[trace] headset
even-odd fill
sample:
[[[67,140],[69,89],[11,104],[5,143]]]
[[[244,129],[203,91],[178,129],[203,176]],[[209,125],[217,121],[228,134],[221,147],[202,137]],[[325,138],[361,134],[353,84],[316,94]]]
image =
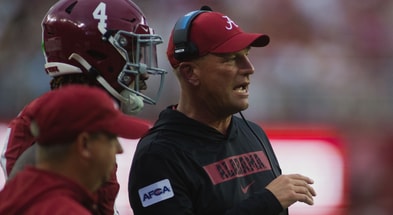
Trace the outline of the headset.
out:
[[[174,55],[175,59],[181,61],[187,59],[191,59],[198,56],[199,52],[197,46],[189,40],[189,36],[190,26],[192,22],[196,17],[202,13],[209,12],[213,10],[208,6],[202,6],[200,10],[196,10],[188,13],[179,19],[176,23],[173,32]],[[260,143],[266,153],[266,155],[272,169],[273,174],[275,178],[279,176],[280,172],[275,165],[272,164],[273,155],[271,151],[266,146],[264,142],[256,133],[249,124],[241,112],[238,112],[243,120],[252,133],[257,139]]]
[[[180,61],[186,60],[187,59],[191,59],[198,56],[199,52],[197,46],[189,40],[190,25],[195,18],[202,13],[209,12],[213,10],[208,6],[202,6],[200,10],[196,10],[188,13],[179,19],[176,23],[174,27],[173,34],[174,54],[174,58]]]

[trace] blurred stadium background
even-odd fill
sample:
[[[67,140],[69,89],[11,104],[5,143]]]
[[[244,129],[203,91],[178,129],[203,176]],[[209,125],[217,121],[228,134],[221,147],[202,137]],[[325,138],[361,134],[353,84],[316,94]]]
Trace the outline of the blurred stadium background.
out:
[[[345,214],[368,215],[384,215],[393,213],[393,168],[392,164],[393,140],[393,1],[377,0],[312,0],[282,0],[278,1],[258,0],[135,0],[145,14],[151,27],[164,38],[164,44],[159,46],[159,64],[168,70],[164,91],[158,105],[146,107],[140,116],[151,121],[155,120],[160,110],[177,101],[178,87],[166,58],[165,50],[170,32],[177,19],[188,11],[194,10],[205,4],[229,16],[246,31],[267,33],[271,38],[271,44],[265,48],[251,50],[250,57],[254,64],[256,71],[252,77],[251,86],[250,107],[244,114],[248,119],[259,122],[263,127],[272,128],[272,135],[285,135],[289,128],[305,128],[312,133],[316,128],[325,127],[333,128],[336,138],[340,138],[339,150],[344,150],[343,159],[348,187],[342,190],[343,196],[348,197],[348,201],[344,201]],[[0,0],[0,122],[4,125],[20,111],[31,100],[49,90],[49,79],[43,69],[44,59],[41,49],[41,21],[46,12],[56,0]],[[296,147],[291,151],[300,159],[309,157],[315,166],[319,168],[318,158],[307,153],[299,147],[299,152]],[[337,175],[325,175],[326,187]],[[287,159],[279,156],[280,161]]]

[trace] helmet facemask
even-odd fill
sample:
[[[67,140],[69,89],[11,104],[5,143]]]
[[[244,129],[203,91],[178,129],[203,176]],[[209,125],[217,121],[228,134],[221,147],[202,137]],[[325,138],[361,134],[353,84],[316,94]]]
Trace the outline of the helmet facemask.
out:
[[[112,44],[124,58],[125,64],[118,77],[118,82],[124,89],[142,97],[144,102],[148,104],[156,104],[162,90],[164,78],[166,71],[158,67],[157,58],[156,45],[163,43],[161,36],[151,33],[152,31],[147,25],[138,25],[134,33],[120,30],[115,33],[113,37]],[[145,81],[148,77],[150,83],[146,89],[146,85]],[[146,90],[143,94],[141,90]]]

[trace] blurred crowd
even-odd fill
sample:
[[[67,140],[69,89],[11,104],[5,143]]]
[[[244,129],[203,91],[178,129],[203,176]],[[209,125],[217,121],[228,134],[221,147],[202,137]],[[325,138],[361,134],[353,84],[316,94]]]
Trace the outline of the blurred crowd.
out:
[[[267,48],[251,50],[250,57],[256,69],[251,81],[250,108],[245,112],[245,116],[266,125],[280,123],[302,125],[324,124],[334,126],[342,136],[348,154],[349,188],[349,214],[366,215],[384,215],[393,213],[393,170],[391,153],[393,149],[393,67],[393,1],[379,0],[312,0],[282,0],[278,1],[260,0],[135,0],[145,14],[151,27],[167,41],[171,30],[177,19],[185,12],[200,8],[204,4],[228,15],[246,31],[267,33],[271,38],[271,42]],[[49,79],[43,69],[44,59],[41,49],[41,21],[49,7],[56,0],[0,0],[0,70],[0,121],[5,122],[18,114],[19,110],[34,98],[49,90]],[[154,121],[161,109],[177,101],[178,88],[165,54],[167,42],[158,47],[158,58],[160,66],[166,68],[168,72],[163,94],[156,106],[147,106],[139,116]]]

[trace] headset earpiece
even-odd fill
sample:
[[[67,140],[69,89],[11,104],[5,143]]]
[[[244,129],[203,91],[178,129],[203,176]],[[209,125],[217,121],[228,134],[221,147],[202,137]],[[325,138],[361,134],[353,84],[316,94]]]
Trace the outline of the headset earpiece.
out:
[[[195,44],[190,41],[189,40],[189,36],[190,26],[192,22],[196,17],[202,13],[207,12],[212,10],[207,6],[204,6],[199,10],[193,11],[180,18],[176,23],[174,29],[173,35],[174,51],[174,58],[180,61],[193,58],[194,57],[198,56],[198,48]]]

